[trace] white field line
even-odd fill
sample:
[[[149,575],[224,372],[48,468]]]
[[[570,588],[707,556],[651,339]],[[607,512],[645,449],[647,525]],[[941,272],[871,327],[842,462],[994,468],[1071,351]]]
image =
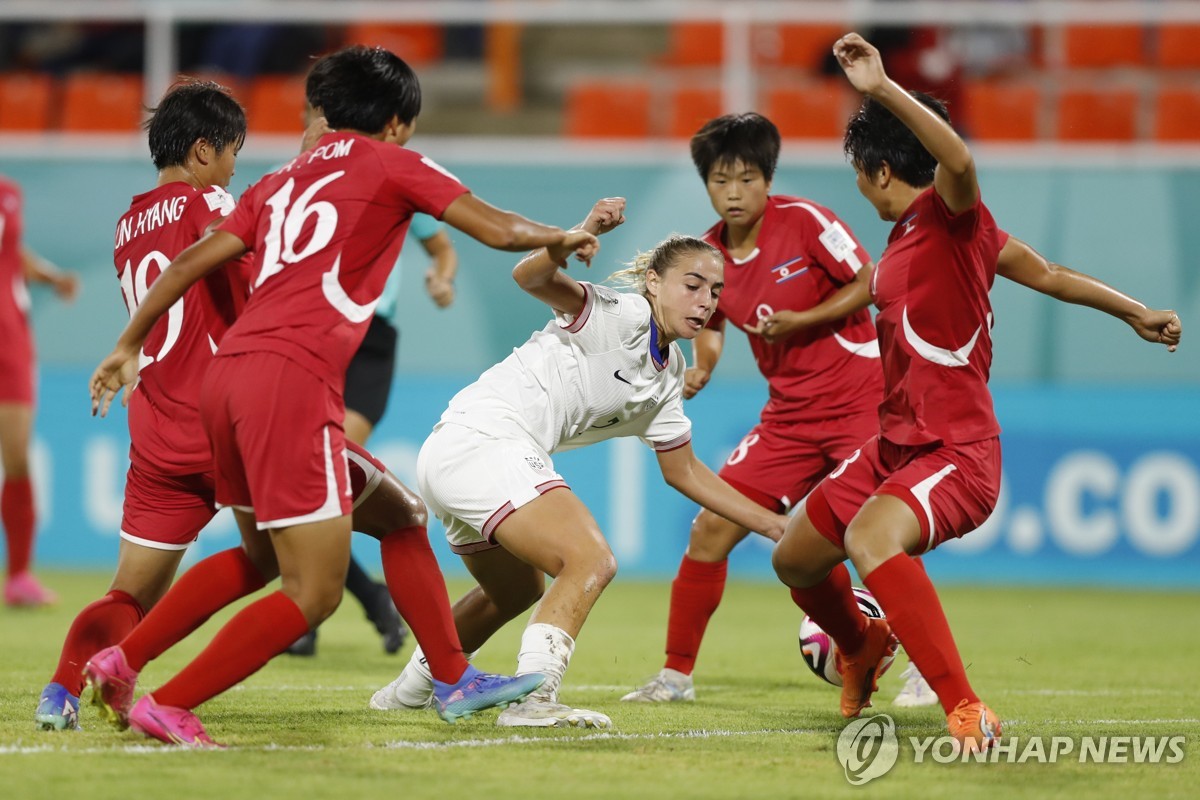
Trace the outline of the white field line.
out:
[[[766,729],[745,731],[719,730],[692,730],[673,733],[629,734],[614,732],[598,732],[582,735],[570,734],[554,737],[535,737],[516,735],[499,738],[470,739],[442,742],[398,740],[376,744],[366,743],[357,746],[293,745],[268,744],[248,747],[231,746],[221,751],[262,752],[305,752],[388,749],[431,750],[435,751],[465,748],[482,748],[513,745],[570,744],[601,741],[686,740],[756,736],[792,736],[817,733],[813,730]],[[0,756],[13,755],[34,755],[48,753],[68,753],[73,755],[122,753],[135,754],[156,753],[203,752],[191,749],[149,744],[125,745],[106,747],[74,748],[67,746],[39,745],[18,745],[0,746]]]

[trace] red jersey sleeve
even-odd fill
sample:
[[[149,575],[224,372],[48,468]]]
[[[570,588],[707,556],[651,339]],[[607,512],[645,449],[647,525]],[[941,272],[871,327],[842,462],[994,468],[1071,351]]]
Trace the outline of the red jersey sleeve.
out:
[[[982,194],[979,195],[972,206],[956,214],[951,211],[935,188],[932,187],[928,190],[931,196],[931,206],[937,216],[942,220],[942,224],[951,235],[958,239],[968,240],[974,237],[980,220],[983,207]]]
[[[258,210],[258,189],[261,182],[253,185],[246,190],[238,201],[234,210],[219,226],[218,230],[232,234],[238,237],[249,251],[255,246]]]
[[[870,255],[849,227],[828,209],[813,206],[809,209],[814,230],[810,242],[810,257],[836,284],[843,285],[853,282],[860,269],[872,260]]]
[[[388,159],[385,166],[396,190],[408,203],[412,209],[440,219],[451,202],[469,191],[455,176],[431,159],[413,151],[396,147],[396,153]]]

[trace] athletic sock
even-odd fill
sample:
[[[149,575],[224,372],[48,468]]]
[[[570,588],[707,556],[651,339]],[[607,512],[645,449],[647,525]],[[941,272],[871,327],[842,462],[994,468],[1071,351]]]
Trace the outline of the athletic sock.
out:
[[[443,683],[456,684],[468,667],[468,663],[456,630],[444,578],[428,540],[425,526],[413,526],[389,532],[381,540],[381,557],[388,590],[397,609],[410,628],[422,649],[432,676]]]
[[[260,589],[265,585],[263,578],[240,546],[214,554],[199,562],[183,574],[159,602],[120,644],[130,667],[140,672],[149,662],[186,637],[214,614],[231,603]]]
[[[122,640],[138,623],[146,615],[141,606],[131,595],[119,590],[112,590],[105,596],[93,602],[80,611],[69,628],[52,681],[61,684],[74,696],[79,696],[85,684],[82,670],[89,659],[98,652]]]
[[[701,643],[709,620],[721,602],[727,575],[727,560],[704,562],[693,560],[685,554],[672,585],[667,634],[665,667],[689,675],[693,672]]]
[[[557,702],[559,688],[568,665],[575,645],[574,639],[562,629],[543,623],[530,623],[522,635],[516,674],[542,673],[546,675],[545,681],[532,695],[534,699],[550,702]]]
[[[903,646],[908,656],[937,695],[947,715],[964,699],[971,703],[979,701],[969,683],[950,628],[935,590],[924,569],[906,554],[901,553],[889,559],[862,579],[880,604],[893,631]]]
[[[845,563],[837,565],[823,581],[811,587],[791,589],[792,599],[807,615],[831,637],[843,652],[854,653],[862,646],[867,628],[866,617],[858,606],[852,590],[850,575]]]
[[[27,476],[22,478],[5,478],[0,493],[0,521],[4,527],[8,553],[7,576],[12,577],[28,570],[30,565],[35,528],[35,509],[31,479]]]
[[[370,617],[374,607],[375,593],[377,584],[363,568],[355,558],[351,556],[345,582],[345,586],[354,596]]]
[[[299,606],[281,591],[276,591],[242,609],[225,624],[206,648],[178,674],[151,695],[156,703],[177,708],[193,709],[213,697],[227,690],[256,672],[310,628]]]

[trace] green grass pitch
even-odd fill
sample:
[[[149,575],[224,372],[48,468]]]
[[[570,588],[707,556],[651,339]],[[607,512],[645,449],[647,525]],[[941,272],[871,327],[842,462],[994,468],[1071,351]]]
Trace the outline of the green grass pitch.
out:
[[[385,714],[366,707],[371,693],[398,674],[412,646],[390,658],[350,597],[322,630],[316,659],[278,658],[249,680],[198,710],[209,731],[228,750],[199,752],[176,750],[102,725],[84,702],[81,733],[35,731],[32,718],[39,691],[53,670],[63,635],[75,611],[105,590],[106,576],[96,573],[48,573],[45,580],[63,596],[56,609],[0,612],[3,672],[0,693],[0,789],[5,798],[406,798],[718,798],[937,797],[1195,797],[1200,776],[1200,593],[1024,588],[944,588],[941,593],[976,690],[1004,719],[1006,736],[1186,736],[1184,760],[1175,764],[1081,764],[1072,759],[1054,764],[916,764],[904,737],[938,735],[944,724],[939,708],[896,710],[889,705],[899,685],[899,666],[883,679],[875,709],[893,715],[901,738],[900,758],[892,772],[862,788],[849,786],[834,751],[841,728],[836,691],[811,676],[801,662],[795,638],[800,616],[778,584],[731,582],[706,638],[697,673],[697,703],[648,707],[619,703],[617,698],[660,667],[669,584],[617,579],[598,604],[582,635],[561,696],[565,702],[610,713],[615,727],[607,732],[499,729],[492,710],[450,727],[430,712]],[[143,672],[142,689],[158,686],[210,639],[212,623]],[[513,669],[521,627],[513,623],[480,654],[478,665],[499,672]],[[466,587],[452,581],[452,597]]]

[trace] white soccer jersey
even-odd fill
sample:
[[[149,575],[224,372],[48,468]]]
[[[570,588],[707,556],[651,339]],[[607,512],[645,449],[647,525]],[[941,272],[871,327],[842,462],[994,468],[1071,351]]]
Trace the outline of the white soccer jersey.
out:
[[[440,419],[500,437],[528,435],[548,454],[618,437],[638,436],[657,451],[670,450],[691,441],[691,425],[682,408],[685,361],[676,342],[660,350],[657,325],[653,321],[648,301],[641,294],[623,292],[584,282],[585,304],[577,316],[559,315],[503,361],[485,372],[476,382],[457,393]]]

